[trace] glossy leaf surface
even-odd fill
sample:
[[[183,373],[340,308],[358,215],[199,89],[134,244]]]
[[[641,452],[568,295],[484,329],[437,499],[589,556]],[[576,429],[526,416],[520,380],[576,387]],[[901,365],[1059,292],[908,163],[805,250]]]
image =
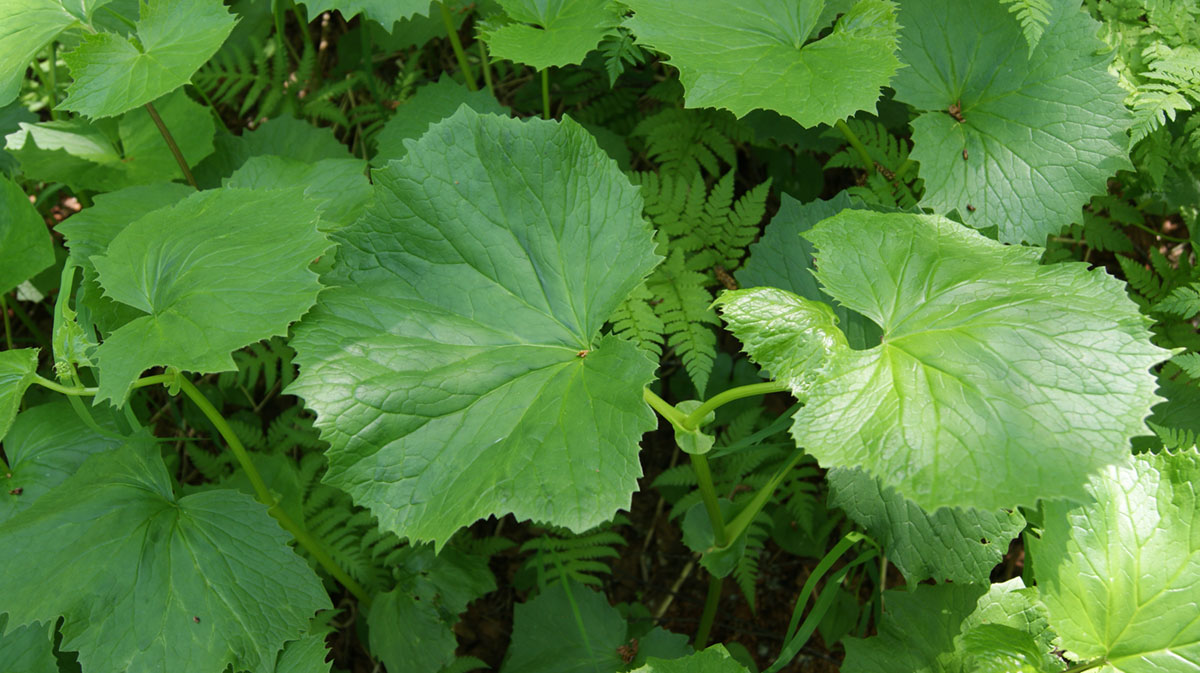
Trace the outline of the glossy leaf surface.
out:
[[[329,242],[316,230],[317,216],[314,205],[297,190],[252,190],[220,189],[197,193],[171,206],[152,212],[125,227],[110,243],[104,255],[91,257],[107,297],[146,313],[113,332],[97,350],[101,373],[98,400],[110,399],[121,405],[137,375],[151,366],[172,366],[195,372],[216,372],[236,369],[229,352],[270,336],[285,334],[289,324],[308,311],[321,287],[308,265],[325,251]]]
[[[1073,3],[1055,3],[1049,22],[1036,47],[1029,51],[1018,19],[996,0],[969,0],[947,3],[937,0],[907,0],[900,5],[901,57],[908,66],[895,77],[896,98],[924,112],[913,123],[913,160],[920,162],[926,190],[921,204],[942,213],[957,210],[967,224],[979,228],[998,226],[1000,241],[1039,243],[1081,217],[1081,208],[1093,195],[1105,192],[1106,180],[1118,170],[1132,168],[1126,157],[1131,116],[1122,102],[1126,94],[1106,68],[1110,59],[1097,35],[1100,25]]]
[[[1125,458],[1130,437],[1144,433],[1142,421],[1158,398],[1149,368],[1170,354],[1149,343],[1146,322],[1115,279],[1081,264],[1039,265],[1039,251],[998,244],[960,225],[935,216],[844,211],[805,234],[817,246],[816,275],[828,295],[883,327],[882,343],[868,350],[838,350],[821,371],[808,394],[808,403],[796,416],[792,430],[797,442],[827,466],[863,467],[929,512],[945,505],[994,510],[1056,497],[1082,498],[1087,475]],[[778,322],[762,321],[757,329],[794,333],[802,316],[781,306]],[[767,334],[742,337],[751,353],[766,369],[784,371],[787,365],[753,349]]]
[[[679,69],[688,107],[722,107],[741,117],[758,108],[774,110],[806,126],[834,123],[861,110],[873,110],[881,91],[901,64],[896,56],[897,26],[893,4],[884,0],[859,0],[838,19],[829,35],[810,42],[815,37],[824,3],[819,0],[752,0],[733,4],[720,0],[626,0],[635,15],[626,22],[639,41],[669,55],[669,64]]]
[[[1062,503],[1047,503],[1042,538],[1029,541],[1039,587],[1064,647],[1082,659],[1103,658],[1107,665],[1101,670],[1125,673],[1200,672],[1200,620],[1197,616],[1197,589],[1200,585],[1200,500],[1196,497],[1200,476],[1200,455],[1194,449],[1174,455],[1146,455],[1133,459],[1131,464],[1113,466],[1091,479],[1087,492],[1095,501],[1073,509]]]
[[[518,121],[463,109],[430,129],[401,160],[376,173],[376,202],[359,221],[334,235],[341,245],[335,270],[324,280],[337,287],[324,293],[317,307],[297,328],[293,341],[302,375],[290,389],[316,411],[323,438],[330,442],[328,480],[374,511],[383,527],[410,538],[444,543],[455,530],[482,517],[508,513],[586,531],[628,504],[640,472],[637,454],[640,435],[653,426],[653,416],[641,398],[655,366],[629,341],[597,336],[608,315],[657,263],[638,193],[581,127],[572,122]]]
[[[124,671],[219,671],[230,665],[239,670],[270,670],[286,640],[300,637],[316,609],[331,607],[317,576],[286,545],[288,537],[260,505],[241,493],[218,489],[176,499],[155,443],[144,437],[88,460],[73,477],[0,526],[0,543],[7,551],[0,559],[0,610],[8,613],[10,626],[65,617],[62,649],[78,651],[83,670]]]

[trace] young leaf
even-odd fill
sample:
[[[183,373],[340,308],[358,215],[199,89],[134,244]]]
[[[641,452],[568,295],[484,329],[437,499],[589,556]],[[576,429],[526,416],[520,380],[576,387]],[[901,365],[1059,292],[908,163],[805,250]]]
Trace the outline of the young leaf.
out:
[[[86,461],[75,475],[0,526],[0,610],[9,614],[9,627],[64,618],[62,650],[77,651],[84,671],[180,670],[185,671],[270,670],[285,642],[304,633],[315,610],[332,607],[316,575],[287,546],[288,537],[259,504],[242,494],[227,490],[212,490],[176,499],[156,444],[146,435]]]
[[[1040,591],[1063,647],[1084,661],[1102,657],[1105,669],[1120,673],[1200,670],[1200,622],[1196,611],[1197,588],[1200,584],[1200,506],[1195,487],[1200,481],[1200,455],[1194,449],[1176,454],[1142,455],[1123,465],[1114,465],[1091,479],[1087,492],[1095,500],[1072,509],[1068,503],[1047,502],[1042,537],[1028,540]]]
[[[317,412],[323,438],[330,442],[328,482],[348,491],[358,503],[371,508],[384,528],[415,540],[435,540],[439,547],[459,528],[485,516],[509,513],[584,531],[628,505],[640,471],[637,442],[654,418],[641,398],[655,366],[634,344],[612,337],[596,338],[608,315],[657,263],[638,192],[577,123],[510,120],[464,108],[432,128],[400,160],[375,173],[375,204],[355,223],[334,235],[342,243],[333,272],[323,280],[339,287],[324,292],[316,309],[296,328],[293,341],[302,375],[289,389]]]
[[[506,15],[507,21],[481,28],[481,34],[494,57],[511,60],[540,70],[549,67],[582,63],[584,58],[619,22],[619,17],[609,0],[559,0],[553,3],[542,0],[498,0]]]
[[[878,479],[858,469],[834,468],[827,473],[830,490],[830,505],[841,508],[884,548],[890,561],[900,570],[911,585],[926,579],[959,583],[988,582],[991,571],[1007,551],[1010,543],[1024,528],[1026,519],[1018,512],[949,508],[928,512],[884,485]]]
[[[797,413],[792,430],[795,439],[826,466],[862,467],[928,512],[944,506],[994,510],[1032,504],[1041,498],[1082,498],[1087,474],[1124,459],[1130,438],[1145,433],[1142,421],[1158,398],[1149,368],[1170,354],[1150,343],[1145,319],[1126,296],[1122,282],[1081,264],[1039,265],[1039,250],[1001,245],[943,217],[846,210],[820,223],[805,235],[818,248],[816,276],[829,296],[878,323],[883,329],[882,343],[868,350],[837,349],[816,377],[805,407]],[[778,321],[759,321],[741,337],[753,357],[770,371],[788,371],[789,361],[751,347],[782,336],[765,333],[776,328],[794,335],[800,315],[780,304]],[[735,316],[736,304],[727,303],[724,312],[734,326],[754,316]]]
[[[99,435],[83,423],[65,399],[27,409],[18,415],[4,441],[4,449],[8,462],[8,475],[0,484],[0,524],[32,505],[36,500],[75,473],[83,462],[92,455],[110,450],[120,445],[122,440],[109,425],[114,434],[109,437]]]
[[[921,204],[943,214],[956,209],[965,223],[977,227],[998,226],[1000,241],[1040,243],[1080,217],[1080,209],[1093,195],[1104,192],[1107,179],[1121,169],[1131,168],[1127,156],[1130,115],[1123,102],[1125,93],[1106,69],[1109,59],[1097,35],[1100,26],[1074,3],[1057,2],[1036,48],[1030,52],[1018,21],[997,0],[966,0],[947,4],[939,0],[906,0],[901,6],[901,58],[909,66],[898,73],[894,86],[898,99],[924,112],[913,123],[913,159],[920,163],[926,191]]]
[[[7,105],[17,97],[29,63],[43,47],[65,29],[76,22],[76,18],[64,8],[62,2],[53,0],[7,0],[0,4],[0,106]]]
[[[893,4],[885,0],[860,0],[836,22],[830,35],[808,43],[819,28],[818,20],[825,3],[818,0],[756,0],[732,4],[719,0],[625,0],[636,15],[625,23],[641,43],[668,54],[671,65],[679,69],[688,107],[722,107],[741,117],[758,108],[774,110],[807,126],[834,122],[862,110],[873,110],[881,90],[901,65],[895,54],[898,28]]]
[[[19,186],[0,174],[0,294],[9,292],[15,287],[50,266],[54,261],[53,247],[49,232],[42,218],[30,202],[29,198]]]
[[[4,438],[14,421],[26,390],[31,385],[37,369],[38,357],[38,349],[16,349],[0,351],[0,439]]]
[[[463,104],[478,112],[506,115],[510,112],[485,90],[472,92],[464,86],[444,75],[438,82],[421,87],[385,124],[376,138],[376,153],[370,162],[375,166],[383,166],[390,160],[401,158],[407,151],[403,141],[419,139],[428,129],[430,125],[449,117]]]
[[[84,35],[76,49],[63,55],[74,77],[66,98],[58,106],[93,118],[110,117],[155,100],[188,82],[197,69],[218,50],[237,22],[220,0],[148,0],[140,5],[141,15],[136,28],[137,41],[112,33],[102,32]]]
[[[172,366],[199,373],[235,370],[230,352],[262,339],[281,334],[312,305],[321,287],[308,265],[325,251],[329,243],[317,229],[316,208],[299,190],[254,190],[220,189],[195,194],[172,206],[151,212],[125,227],[110,243],[104,255],[91,257],[107,296],[147,313],[116,330],[100,345],[97,355],[101,371],[97,401],[108,399],[122,405],[135,378],[151,366]]]

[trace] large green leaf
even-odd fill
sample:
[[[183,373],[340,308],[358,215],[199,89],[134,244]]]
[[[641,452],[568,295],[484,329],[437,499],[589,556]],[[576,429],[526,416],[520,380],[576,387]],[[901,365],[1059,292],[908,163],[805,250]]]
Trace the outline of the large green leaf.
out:
[[[1104,659],[1105,665],[1099,670],[1125,673],[1200,672],[1200,618],[1196,607],[1200,582],[1200,500],[1196,497],[1200,478],[1200,454],[1194,449],[1174,455],[1146,455],[1110,468],[1092,479],[1088,491],[1095,500],[1073,509],[1066,503],[1047,503],[1042,537],[1028,540],[1040,591],[1063,647],[1080,660]]]
[[[315,610],[331,606],[317,575],[286,544],[288,537],[260,505],[241,493],[215,489],[177,499],[153,439],[143,437],[86,461],[76,474],[0,527],[0,612],[8,612],[10,627],[40,621],[46,624],[64,616],[62,650],[77,651],[84,671],[176,671],[210,673],[232,665],[235,670],[270,670],[285,642],[303,635]]]
[[[29,198],[19,186],[0,174],[0,294],[7,293],[15,287],[50,266],[54,261],[53,247],[49,232],[42,218],[30,202]]]
[[[16,416],[25,392],[32,383],[35,376],[38,360],[38,349],[15,349],[0,351],[0,439],[4,438]]]
[[[482,27],[481,34],[493,56],[525,64],[537,69],[581,63],[588,52],[595,48],[607,33],[615,29],[620,19],[610,0],[496,0],[505,12],[504,20]]]
[[[639,475],[638,440],[655,422],[641,391],[653,376],[654,364],[629,341],[597,336],[608,315],[657,263],[638,192],[575,122],[519,121],[463,109],[430,129],[404,158],[375,173],[376,202],[358,221],[334,235],[342,243],[334,270],[324,281],[335,285],[296,329],[293,341],[302,375],[288,390],[304,398],[330,446],[327,479],[373,510],[383,527],[406,537],[443,543],[459,528],[487,515],[515,515],[586,531],[628,505]]]
[[[315,207],[321,218],[321,229],[325,231],[338,229],[354,221],[363,211],[373,192],[365,175],[366,163],[357,159],[323,159],[313,163],[277,156],[257,156],[249,159],[222,184],[227,187],[250,189],[285,189],[298,186],[303,187],[305,195],[316,202]]]
[[[205,189],[217,186],[253,156],[276,156],[315,164],[324,159],[354,159],[347,146],[338,141],[331,128],[319,128],[305,121],[285,116],[269,120],[253,130],[238,136],[222,132],[214,138],[215,152],[194,168],[193,172],[200,187]]]
[[[376,153],[372,160],[372,165],[383,166],[390,160],[401,158],[407,151],[403,141],[417,139],[427,131],[430,125],[452,115],[460,106],[464,104],[481,113],[508,114],[508,110],[485,90],[472,92],[464,86],[444,75],[438,82],[421,87],[385,124],[376,137]]]
[[[754,109],[770,109],[792,118],[805,126],[836,122],[862,110],[873,110],[882,89],[901,65],[896,56],[897,26],[893,3],[883,0],[859,0],[835,23],[831,33],[813,42],[825,3],[820,0],[748,0],[732,4],[723,0],[624,0],[636,15],[626,22],[641,42],[669,55],[669,63],[679,69],[688,107],[723,107],[742,117]]]
[[[833,303],[817,284],[812,265],[813,245],[801,235],[818,222],[849,208],[876,210],[843,191],[828,201],[818,200],[803,204],[786,194],[782,194],[779,210],[766,227],[760,239],[749,247],[749,256],[742,268],[734,273],[742,287],[764,286],[783,289],[802,297],[827,303]],[[845,333],[847,342],[852,348],[863,349],[879,343],[880,332],[878,326],[858,313],[838,304],[832,307],[840,329]]]
[[[27,178],[66,183],[77,190],[108,191],[132,185],[183,179],[183,175],[171,151],[145,109],[134,109],[115,121],[106,119],[92,124],[82,119],[20,124],[19,130],[6,136],[7,150],[20,161],[22,171]],[[213,152],[214,122],[208,110],[190,99],[183,91],[177,91],[156,101],[156,108],[167,127],[181,130],[174,138],[188,165],[194,165]]]
[[[1097,35],[1100,26],[1075,4],[1056,1],[1047,28],[1031,53],[1018,20],[995,0],[970,0],[948,3],[938,0],[905,0],[901,5],[901,58],[909,66],[898,73],[894,85],[898,99],[924,112],[913,123],[913,160],[919,161],[926,188],[921,204],[943,213],[956,209],[966,223],[979,228],[998,226],[1000,241],[1038,243],[1081,217],[1081,207],[1094,195],[1105,191],[1106,180],[1120,169],[1131,168],[1127,155],[1130,115],[1123,103],[1125,93],[1106,68],[1110,59]]]
[[[62,2],[51,0],[6,0],[0,4],[0,106],[6,105],[16,98],[30,62],[45,45],[62,31],[76,22],[76,18],[64,9]]]
[[[847,673],[1046,673],[1063,669],[1063,664],[1051,654],[1053,634],[1048,628],[1044,608],[1037,600],[1036,589],[1025,589],[1019,578],[1002,584],[951,584],[919,587],[914,591],[887,591],[883,596],[885,611],[877,635],[868,639],[849,638],[844,641],[847,654],[843,669]]]
[[[818,248],[816,276],[831,297],[876,322],[883,330],[882,343],[868,350],[836,348],[818,372],[795,372],[791,352],[755,348],[775,338],[800,339],[818,311],[753,300],[762,289],[739,291],[722,300],[727,321],[757,361],[783,380],[815,376],[804,407],[795,417],[792,435],[827,467],[862,467],[929,512],[946,505],[996,510],[1053,498],[1083,498],[1087,475],[1125,458],[1131,437],[1146,433],[1142,421],[1158,398],[1149,368],[1170,354],[1150,343],[1146,320],[1127,297],[1122,282],[1082,264],[1039,265],[1040,250],[1003,245],[942,217],[845,210],[805,234]],[[808,301],[795,296],[791,301],[805,307]]]
[[[137,375],[151,366],[171,366],[195,372],[229,371],[236,368],[230,352],[270,336],[286,334],[287,326],[308,311],[321,287],[309,266],[329,245],[316,226],[318,219],[315,205],[298,190],[255,190],[221,189],[197,193],[173,205],[150,213],[125,227],[110,243],[104,255],[91,257],[107,297],[149,314],[133,320],[110,334],[97,351],[101,371],[97,401],[109,399],[121,405]]]
[[[891,489],[884,487],[878,479],[858,469],[836,467],[827,473],[830,490],[830,504],[841,508],[883,547],[890,561],[903,573],[910,584],[931,578],[937,581],[970,582],[987,582],[993,569],[1007,551],[1010,543],[1024,529],[1025,519],[1019,512],[993,511],[944,507],[929,513]]]
[[[74,78],[60,107],[94,118],[115,116],[156,99],[188,82],[197,69],[213,56],[237,23],[220,0],[145,0],[136,27],[136,41],[114,33],[104,32],[85,34],[78,47],[64,56]]]
[[[38,498],[74,474],[82,463],[93,454],[105,452],[119,446],[122,442],[111,425],[107,429],[114,431],[112,436],[101,436],[87,426],[64,399],[26,410],[18,415],[4,441],[4,451],[8,461],[8,471],[0,485],[0,524],[32,505]]]

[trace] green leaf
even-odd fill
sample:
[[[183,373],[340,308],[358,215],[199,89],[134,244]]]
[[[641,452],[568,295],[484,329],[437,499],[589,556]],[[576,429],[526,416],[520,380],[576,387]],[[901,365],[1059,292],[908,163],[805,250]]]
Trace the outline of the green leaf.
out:
[[[213,490],[176,499],[156,444],[144,436],[109,452],[91,457],[76,474],[0,527],[0,610],[9,614],[10,626],[53,621],[64,615],[62,650],[78,651],[83,670],[106,671],[180,670],[185,671],[270,670],[283,643],[304,633],[315,610],[331,606],[317,576],[286,545],[288,538],[261,505],[242,494],[227,490]]]
[[[0,351],[0,439],[4,438],[12,425],[16,416],[26,389],[31,385],[35,376],[38,362],[38,349],[16,349]]]
[[[195,192],[190,186],[174,183],[159,183],[132,187],[96,195],[91,205],[55,226],[55,230],[64,236],[72,258],[85,269],[95,270],[90,258],[104,253],[113,239],[131,223],[154,211],[174,205]]]
[[[828,304],[799,297],[787,291],[765,287],[744,290],[725,291],[713,304],[722,308],[722,314],[730,330],[744,345],[752,360],[769,369],[774,378],[784,383],[802,400],[806,400],[810,391],[828,377],[828,366],[844,357],[849,348],[845,335],[838,327],[834,311]]]
[[[1039,243],[1081,217],[1081,208],[1093,195],[1105,192],[1107,179],[1121,169],[1132,169],[1127,157],[1130,115],[1123,103],[1125,93],[1106,68],[1110,59],[1097,35],[1100,25],[1073,3],[1058,2],[1036,47],[1030,52],[1018,20],[995,0],[973,0],[948,4],[939,0],[906,0],[901,6],[901,59],[910,66],[898,73],[894,85],[897,99],[923,112],[913,123],[913,160],[920,162],[926,190],[921,204],[943,214],[956,209],[966,223],[977,228],[998,227],[1000,241]]]
[[[824,3],[818,0],[753,0],[732,5],[721,0],[625,0],[636,15],[625,23],[635,34],[639,43],[664,52],[680,73],[688,107],[722,107],[741,117],[755,109],[770,109],[790,117],[804,126],[830,124],[862,110],[873,111],[882,89],[901,65],[895,54],[898,28],[893,4],[884,0],[860,0],[837,21],[831,33],[812,42]]]
[[[457,641],[452,628],[471,601],[496,589],[495,581],[484,557],[468,555],[449,547],[436,555],[430,546],[406,548],[398,563],[402,578],[395,589],[375,598],[368,617],[371,650],[391,672],[434,673],[454,662]]]
[[[1196,609],[1196,589],[1200,584],[1200,506],[1195,489],[1200,480],[1200,454],[1195,449],[1174,454],[1142,455],[1127,464],[1113,466],[1092,478],[1087,492],[1095,500],[1075,508],[1060,502],[1047,503],[1042,538],[1028,540],[1039,588],[1050,613],[1051,624],[1060,635],[1062,646],[1082,661],[1101,657],[1107,664],[1102,670],[1124,673],[1200,671],[1200,623]]]
[[[431,7],[431,0],[301,0],[308,11],[308,16],[314,18],[327,11],[337,11],[347,20],[361,13],[366,17],[379,23],[385,28],[389,28],[398,21],[404,20],[416,15],[429,16]]]
[[[723,645],[717,644],[699,652],[694,653],[686,657],[671,660],[650,658],[645,665],[633,670],[632,673],[746,673],[747,669],[731,657]]]
[[[1054,498],[1082,498],[1087,475],[1125,458],[1131,437],[1146,433],[1142,421],[1158,398],[1149,368],[1170,354],[1150,343],[1145,319],[1127,297],[1122,282],[1082,264],[1039,265],[1040,250],[1002,245],[941,217],[846,210],[820,223],[805,235],[818,249],[816,276],[831,297],[883,326],[882,343],[868,350],[837,350],[807,394],[809,403],[795,415],[792,435],[826,467],[862,467],[928,512],[944,506],[997,510]],[[788,360],[753,349],[755,344],[793,332],[804,316],[781,304],[777,322],[759,321],[755,337],[743,337],[754,358],[770,371],[787,371]],[[726,304],[724,313],[735,323],[746,318],[733,316],[735,304]]]
[[[309,635],[297,640],[287,642],[279,657],[274,669],[274,673],[329,673],[332,666],[331,662],[326,661],[329,651],[323,635]]]
[[[485,90],[473,92],[444,74],[438,82],[421,87],[386,123],[376,138],[376,153],[372,160],[372,166],[383,166],[390,160],[402,158],[407,151],[404,141],[420,138],[428,130],[429,126],[450,116],[463,104],[480,113],[494,113],[506,116],[510,111]]]
[[[0,670],[4,673],[59,673],[59,668],[53,653],[53,628],[36,624],[10,629],[6,629],[8,616],[0,613]]]
[[[187,83],[198,68],[211,58],[237,23],[220,0],[147,0],[141,7],[141,15],[136,27],[137,41],[109,32],[84,34],[77,49],[62,55],[75,78],[59,107],[94,118],[115,116],[156,99]]]
[[[860,200],[842,191],[828,201],[818,200],[803,204],[786,194],[782,194],[779,210],[766,227],[759,241],[749,247],[749,257],[742,268],[734,274],[742,288],[761,286],[779,288],[808,299],[833,304],[830,298],[820,289],[813,274],[812,258],[814,253],[812,244],[801,235],[818,222],[849,208],[873,210]],[[879,343],[880,332],[879,327],[860,314],[838,304],[833,307],[839,328],[845,333],[848,344],[854,349],[866,349]]]
[[[237,369],[230,352],[262,339],[281,334],[312,305],[321,287],[308,265],[329,247],[326,238],[317,231],[315,206],[297,190],[253,190],[221,189],[202,192],[142,217],[125,227],[111,242],[104,255],[91,257],[106,293],[110,298],[147,313],[116,330],[100,345],[97,355],[101,370],[97,401],[108,399],[122,405],[135,378],[151,366],[172,366],[188,371],[208,373]]]
[[[76,18],[66,11],[61,3],[54,0],[5,0],[0,6],[0,106],[7,105],[17,97],[28,66],[39,51],[62,31],[76,22]]]
[[[858,469],[834,468],[827,473],[830,490],[830,505],[841,508],[884,548],[889,560],[900,570],[911,585],[926,579],[959,583],[988,581],[992,570],[1007,551],[1010,543],[1024,528],[1025,520],[1019,512],[991,511],[955,508],[942,508],[929,513],[891,489],[884,487],[879,480]]]
[[[629,504],[640,471],[637,442],[655,423],[641,391],[653,376],[654,365],[634,344],[612,337],[596,338],[608,315],[657,263],[638,192],[575,122],[519,121],[463,109],[426,132],[403,159],[375,173],[376,202],[361,219],[334,235],[341,245],[333,272],[322,280],[338,286],[323,293],[316,309],[296,328],[293,341],[302,375],[289,389],[316,411],[323,438],[330,442],[328,482],[348,491],[359,504],[370,507],[384,528],[415,540],[435,540],[440,547],[458,528],[486,516],[506,513],[586,531]]]
[[[110,191],[133,185],[183,179],[182,173],[173,155],[145,109],[135,109],[116,120],[103,120],[93,123],[80,119],[32,124],[22,123],[19,130],[6,136],[7,148],[20,162],[22,171],[27,178],[66,183],[76,190],[93,191]],[[167,128],[178,129],[177,143],[188,164],[193,166],[213,152],[214,122],[209,112],[180,90],[155,101],[157,109]]]
[[[8,473],[0,485],[0,524],[31,506],[36,500],[75,473],[89,456],[116,448],[123,442],[115,433],[115,426],[108,424],[114,435],[110,437],[98,435],[83,422],[66,401],[61,400],[31,408],[17,415],[8,434],[4,439],[4,451],[8,461]]]
[[[686,511],[680,526],[684,544],[694,552],[702,554],[700,564],[712,575],[718,577],[727,577],[734,571],[738,562],[745,554],[747,543],[747,535],[742,535],[732,541],[724,548],[715,547],[715,533],[704,503],[698,502]],[[724,498],[719,498],[718,503],[725,521],[731,521],[736,513],[733,502]]]
[[[1038,603],[1036,590],[1024,588],[1018,578],[1005,583],[993,585],[966,584],[922,585],[911,591],[892,590],[884,593],[884,616],[876,636],[866,639],[848,638],[844,640],[847,654],[843,669],[847,673],[1005,673],[1047,673],[1064,668],[1051,654],[1053,634],[1047,628],[1044,607]],[[1029,668],[994,668],[996,661],[1017,662]]]
[[[305,195],[317,203],[316,208],[321,217],[321,230],[328,231],[339,229],[351,223],[361,215],[373,193],[365,174],[365,162],[355,159],[325,159],[312,163],[276,156],[251,157],[222,184],[226,187],[263,190],[280,189],[303,186]]]
[[[676,442],[680,449],[686,453],[702,455],[711,450],[715,442],[715,436],[704,432],[700,428],[715,421],[715,412],[710,411],[694,429],[686,430],[682,426],[673,424]],[[701,406],[702,402],[695,400],[686,400],[675,404],[676,408],[685,415],[689,415]]]
[[[338,141],[331,128],[319,128],[307,122],[290,117],[279,117],[267,121],[253,130],[240,136],[222,133],[213,140],[217,151],[194,168],[193,173],[202,188],[215,187],[252,157],[270,155],[311,163],[326,159],[354,159],[348,147]]]
[[[606,35],[618,25],[620,18],[609,0],[558,0],[550,3],[545,0],[497,0],[509,20],[482,27],[480,33],[494,58],[511,60],[541,70],[550,67],[582,63],[584,58]]]
[[[0,294],[7,293],[23,282],[47,268],[54,263],[53,244],[44,220],[30,202],[29,198],[19,186],[0,174]]]

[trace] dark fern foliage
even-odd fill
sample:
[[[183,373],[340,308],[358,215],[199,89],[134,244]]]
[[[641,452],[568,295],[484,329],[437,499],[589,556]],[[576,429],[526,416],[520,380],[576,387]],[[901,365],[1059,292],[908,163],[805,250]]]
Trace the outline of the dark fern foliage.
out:
[[[612,522],[606,523],[582,534],[574,534],[564,529],[555,529],[524,543],[520,548],[521,552],[530,554],[518,571],[516,581],[519,587],[543,589],[554,582],[566,580],[598,587],[603,584],[603,576],[610,575],[612,571],[607,560],[619,557],[618,547],[626,546],[626,540],[611,528],[621,525],[629,525],[629,520],[619,514]]]

